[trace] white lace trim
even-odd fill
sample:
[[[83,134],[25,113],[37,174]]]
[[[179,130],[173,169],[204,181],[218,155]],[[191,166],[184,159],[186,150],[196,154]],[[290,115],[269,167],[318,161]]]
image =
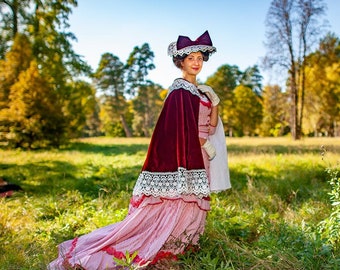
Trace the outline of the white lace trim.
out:
[[[184,195],[193,194],[200,197],[200,198],[205,197],[210,195],[210,189],[206,172],[204,169],[190,170],[180,167],[177,172],[156,172],[142,171],[138,178],[135,186],[133,191],[133,195],[147,195],[158,196],[175,197],[180,195]]]
[[[200,97],[201,96],[196,86],[188,81],[181,78],[177,78],[179,79],[175,79],[173,83],[169,88],[167,96],[168,97],[169,95],[173,90],[182,89],[190,91],[192,94]]]
[[[168,47],[168,55],[173,57],[174,56],[178,56],[188,55],[193,52],[199,52],[197,51],[213,53],[216,52],[216,48],[214,46],[204,45],[194,45],[185,47],[179,50],[177,50],[177,42],[172,42]]]

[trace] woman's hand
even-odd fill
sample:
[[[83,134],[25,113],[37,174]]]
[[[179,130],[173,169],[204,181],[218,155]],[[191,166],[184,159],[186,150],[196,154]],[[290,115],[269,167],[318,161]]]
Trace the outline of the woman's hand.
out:
[[[216,155],[216,150],[214,146],[209,142],[211,141],[206,140],[206,141],[202,146],[202,147],[206,152],[208,154],[209,160],[212,160]]]

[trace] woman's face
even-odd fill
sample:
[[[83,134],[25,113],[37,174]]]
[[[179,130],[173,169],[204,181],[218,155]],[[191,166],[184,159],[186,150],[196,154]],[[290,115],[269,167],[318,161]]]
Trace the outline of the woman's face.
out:
[[[184,75],[195,76],[201,71],[203,64],[203,56],[201,52],[194,52],[185,57],[182,63],[182,71]]]

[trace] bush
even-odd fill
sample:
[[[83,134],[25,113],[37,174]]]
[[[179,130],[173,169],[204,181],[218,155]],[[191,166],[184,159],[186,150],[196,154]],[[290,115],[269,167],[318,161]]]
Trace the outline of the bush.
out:
[[[329,182],[331,190],[328,194],[329,194],[331,206],[330,207],[332,208],[331,213],[328,218],[322,221],[319,225],[321,234],[323,238],[327,239],[327,242],[335,248],[339,248],[340,242],[340,173],[339,166],[333,168],[327,168],[326,171],[328,174],[330,179]]]

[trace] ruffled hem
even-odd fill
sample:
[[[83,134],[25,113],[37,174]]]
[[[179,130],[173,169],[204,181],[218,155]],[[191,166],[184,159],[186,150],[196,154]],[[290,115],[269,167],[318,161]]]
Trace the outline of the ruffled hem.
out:
[[[150,265],[155,265],[160,261],[164,259],[176,261],[178,260],[178,255],[168,251],[159,251],[153,259],[148,261],[141,258],[137,255],[134,258],[132,262],[134,266],[139,268],[140,269],[146,269],[144,268]],[[103,251],[110,255],[119,260],[125,261],[128,259],[126,255],[122,252],[118,251],[112,247],[106,247],[101,250]],[[86,270],[95,270],[93,269],[85,268],[81,265],[80,264],[76,264],[72,266],[68,259],[65,259],[62,265],[65,269]],[[120,266],[117,266],[113,268],[117,268]],[[181,253],[184,254],[184,252]]]
[[[136,266],[140,267],[144,267],[150,265],[154,265],[158,263],[159,261],[163,259],[178,260],[178,256],[175,254],[171,252],[167,251],[161,251],[156,254],[156,256],[151,260],[146,260],[137,255],[136,256],[133,260],[133,264]],[[111,255],[115,258],[121,260],[127,260],[126,256],[127,255],[122,252],[118,251],[112,247],[107,247],[103,249],[101,249]]]
[[[100,228],[90,233],[71,240],[66,241],[59,245],[59,257],[49,265],[48,269],[52,270],[71,269],[101,270],[106,269],[120,269],[114,260],[114,258],[125,260],[127,254],[131,255],[137,252],[133,262],[137,266],[143,268],[148,265],[157,263],[161,259],[165,258],[172,259],[176,259],[178,254],[183,254],[188,246],[198,245],[199,236],[203,234],[205,223],[207,210],[209,209],[209,197],[202,199],[195,198],[195,196],[182,196],[178,198],[158,198],[150,196],[132,197],[129,213],[123,221]]]
[[[181,200],[187,203],[195,203],[201,210],[205,211],[209,211],[210,209],[210,198],[209,196],[201,198],[196,197],[198,196],[192,195],[183,195],[176,197],[156,197],[148,195],[143,195],[141,196],[133,196],[130,201],[129,213],[130,213],[136,208],[142,208],[147,206],[148,205],[155,205],[163,203],[166,200],[174,201],[177,200]]]

